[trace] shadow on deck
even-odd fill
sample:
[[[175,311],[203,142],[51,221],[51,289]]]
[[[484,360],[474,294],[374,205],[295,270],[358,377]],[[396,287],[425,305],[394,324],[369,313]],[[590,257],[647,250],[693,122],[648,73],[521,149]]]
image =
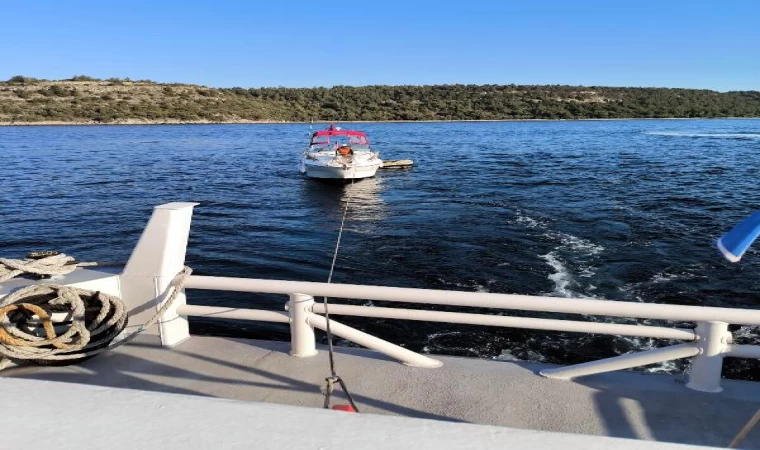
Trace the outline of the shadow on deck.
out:
[[[724,393],[709,394],[692,391],[670,376],[629,372],[613,373],[582,378],[574,382],[545,379],[536,374],[543,364],[490,361],[465,358],[441,357],[444,367],[437,369],[422,369],[403,366],[369,350],[337,347],[336,363],[339,373],[347,383],[362,412],[550,431],[717,446],[726,446],[746,421],[760,406],[760,383],[724,380]],[[296,358],[288,355],[289,343],[195,336],[173,349],[160,348],[155,337],[142,336],[133,343],[76,366],[56,367],[25,366],[6,370],[3,376],[125,388],[314,407],[321,407],[323,399],[320,388],[329,374],[326,351],[322,348],[316,357]],[[743,448],[760,447],[760,431],[754,431],[744,440]],[[339,392],[334,402],[347,403]]]

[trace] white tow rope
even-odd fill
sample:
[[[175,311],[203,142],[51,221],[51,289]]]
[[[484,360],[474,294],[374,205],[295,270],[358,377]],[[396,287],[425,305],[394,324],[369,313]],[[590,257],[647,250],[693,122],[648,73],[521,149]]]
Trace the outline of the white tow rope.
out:
[[[333,337],[331,331],[328,301],[327,297],[323,297],[323,303],[325,311],[326,329],[329,357],[330,372],[331,376],[325,379],[325,386],[323,390],[324,396],[324,408],[329,410],[331,397],[334,390],[334,384],[338,383],[344,392],[353,410],[358,413],[359,411],[343,379],[338,375],[336,370],[334,356]],[[344,209],[338,236],[336,242],[335,248],[329,273],[327,283],[331,283],[339,251],[348,210],[353,194],[353,188],[356,171],[356,164],[354,164],[354,171]]]

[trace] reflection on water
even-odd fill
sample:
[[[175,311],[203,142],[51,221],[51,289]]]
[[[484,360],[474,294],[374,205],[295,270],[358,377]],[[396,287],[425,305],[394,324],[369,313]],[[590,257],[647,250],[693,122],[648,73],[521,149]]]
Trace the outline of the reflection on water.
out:
[[[383,191],[383,183],[381,178],[372,178],[356,181],[353,185],[349,184],[343,192],[341,199],[342,203],[350,200],[349,215],[349,219],[353,221],[367,222],[378,221],[385,219],[387,212],[387,206],[381,195]]]
[[[20,256],[31,250],[57,249],[89,261],[125,261],[154,205],[172,201],[196,201],[187,262],[198,274],[315,281],[326,281],[345,202],[352,196],[334,282],[508,293],[564,295],[662,303],[756,308],[760,255],[756,247],[738,264],[725,264],[712,246],[719,234],[757,208],[756,186],[760,165],[757,136],[760,120],[645,121],[361,124],[386,159],[415,159],[413,170],[378,172],[377,177],[346,185],[306,179],[295,169],[304,146],[304,125],[121,126],[117,127],[0,127],[0,256]],[[576,363],[651,348],[650,340],[605,336],[552,333],[458,325],[346,318],[346,323],[413,350],[483,357],[511,357],[555,363]],[[191,299],[194,304],[281,310],[284,297],[200,291]],[[287,337],[287,330],[276,336],[262,323],[226,324],[201,331],[254,337],[251,330],[264,330],[259,338]],[[760,379],[760,362],[727,358],[725,375]],[[741,331],[742,344],[760,340],[760,330],[753,327]],[[282,150],[272,158],[273,145]]]
[[[384,189],[382,178],[375,177],[366,179],[357,180],[353,183],[345,183],[313,179],[305,179],[303,185],[304,202],[317,209],[324,218],[341,221],[346,202],[350,200],[349,210],[347,214],[347,227],[350,227],[352,222],[376,222],[385,219],[387,215],[387,204],[381,195]],[[354,231],[361,232],[364,226],[360,226]]]

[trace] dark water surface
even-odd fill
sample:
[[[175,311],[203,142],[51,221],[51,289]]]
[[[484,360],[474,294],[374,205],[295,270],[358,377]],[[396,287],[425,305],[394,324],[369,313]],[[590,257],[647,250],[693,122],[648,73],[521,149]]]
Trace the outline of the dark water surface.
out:
[[[389,171],[357,183],[334,281],[348,283],[698,305],[757,308],[760,254],[752,249],[739,264],[724,263],[713,247],[718,236],[760,206],[757,190],[760,162],[760,120],[652,120],[642,121],[360,124],[385,159],[412,158],[417,163],[413,170]],[[154,205],[172,201],[200,202],[194,218],[187,262],[199,274],[325,281],[348,187],[303,179],[296,166],[308,134],[307,125],[212,125],[176,126],[0,127],[0,256],[19,257],[29,250],[58,249],[84,260],[126,261]],[[342,321],[415,350],[458,355],[554,362],[577,362],[668,344],[655,340],[343,317]],[[194,332],[266,338],[287,338],[287,331],[279,326],[248,323],[192,321]],[[277,296],[192,291],[190,303],[280,309],[284,299]],[[748,360],[726,359],[727,376],[760,379],[760,366]],[[746,327],[738,331],[738,342],[758,342],[758,330]],[[651,370],[683,370],[678,362],[657,366]]]

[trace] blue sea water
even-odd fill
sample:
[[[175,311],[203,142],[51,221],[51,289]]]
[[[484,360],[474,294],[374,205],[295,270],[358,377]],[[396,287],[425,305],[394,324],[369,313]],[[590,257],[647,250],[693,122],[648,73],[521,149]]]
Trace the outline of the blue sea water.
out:
[[[350,186],[305,179],[297,172],[298,158],[308,138],[308,124],[258,125],[0,127],[0,256],[21,257],[29,250],[58,249],[84,260],[126,261],[154,205],[172,201],[197,201],[187,260],[197,274],[326,281],[347,190],[355,189],[334,282],[473,291],[598,298],[626,301],[757,308],[760,253],[751,249],[739,264],[726,263],[715,251],[715,239],[760,206],[757,184],[760,167],[760,120],[631,120],[627,121],[583,121],[440,123],[369,123],[350,126],[367,132],[384,159],[414,158],[413,170],[388,170]],[[457,355],[567,363],[589,360],[667,344],[653,340],[347,317],[342,321],[415,350]],[[285,339],[288,331],[276,325],[193,320],[193,332],[238,336]],[[190,303],[280,309],[285,299],[277,296],[192,291]],[[725,373],[733,377],[760,379],[760,364],[728,358]],[[747,326],[736,332],[739,342],[758,342],[758,330]],[[650,370],[681,371],[679,363],[669,363]]]

